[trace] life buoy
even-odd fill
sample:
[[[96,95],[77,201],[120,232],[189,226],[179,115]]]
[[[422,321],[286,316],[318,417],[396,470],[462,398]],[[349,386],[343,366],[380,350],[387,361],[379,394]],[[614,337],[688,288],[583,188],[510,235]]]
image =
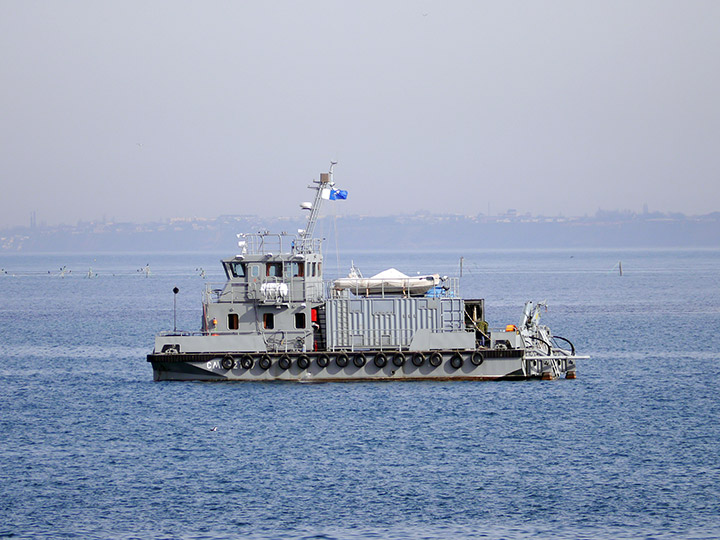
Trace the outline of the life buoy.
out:
[[[459,352],[455,352],[452,357],[450,362],[451,366],[455,369],[458,369],[463,366],[464,361],[462,356]]]
[[[387,364],[387,357],[384,353],[380,352],[375,355],[374,359],[374,363],[376,367],[381,368],[385,367]]]
[[[235,363],[234,358],[230,355],[226,355],[221,361],[221,365],[223,369],[228,370],[230,370],[234,368]]]
[[[483,362],[484,361],[484,357],[482,353],[478,351],[476,351],[472,353],[471,358],[471,363],[476,366],[480,366]]]
[[[413,354],[412,359],[412,363],[417,367],[421,367],[425,360],[425,356],[422,352],[417,352]]]
[[[404,353],[400,352],[398,352],[393,355],[393,360],[392,358],[393,363],[396,367],[400,367],[403,366],[406,360]]]
[[[359,353],[358,353],[354,356],[353,361],[354,365],[358,368],[362,368],[366,363],[366,358],[363,352]]]
[[[341,353],[336,356],[336,363],[339,367],[343,368],[347,366],[349,362],[349,358],[347,354],[343,353]]]
[[[441,353],[437,352],[434,352],[430,355],[429,362],[432,367],[437,367],[441,365],[442,361],[442,357]]]
[[[325,354],[322,354],[318,356],[316,361],[318,366],[321,368],[325,368],[329,365],[330,361],[329,357]]]
[[[265,354],[261,356],[259,361],[259,365],[261,369],[265,370],[269,369],[272,363],[270,356],[266,354]]]
[[[288,355],[285,355],[281,356],[278,363],[279,367],[283,370],[285,370],[289,369],[292,363],[291,359]]]
[[[309,367],[310,361],[309,357],[306,355],[302,355],[297,359],[297,364],[300,369],[306,369]]]

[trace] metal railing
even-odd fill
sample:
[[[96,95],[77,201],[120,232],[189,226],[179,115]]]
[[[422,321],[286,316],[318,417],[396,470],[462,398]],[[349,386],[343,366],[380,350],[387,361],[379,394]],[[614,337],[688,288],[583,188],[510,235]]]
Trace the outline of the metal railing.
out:
[[[325,281],[325,293],[328,298],[349,298],[351,294],[358,297],[365,297],[369,296],[381,298],[390,297],[413,297],[418,298],[422,297],[439,298],[459,298],[459,278],[455,277],[449,277],[441,281],[442,285],[438,285],[433,287],[424,293],[416,295],[411,294],[411,281],[415,278],[408,278],[407,280],[393,279],[392,282],[400,282],[400,286],[396,285],[387,285],[385,280],[381,278],[376,279],[370,278],[360,278],[369,285],[361,287],[358,285],[341,289],[335,288],[335,280]]]
[[[322,238],[298,238],[292,245],[293,253],[301,254],[322,253]]]
[[[230,281],[223,283],[206,283],[203,293],[203,301],[206,305],[216,303],[257,301],[261,303],[272,304],[279,304],[291,302],[321,302],[324,298],[324,284],[319,281],[314,282],[295,277],[284,277],[264,276],[256,282],[249,283],[244,281]],[[261,287],[268,284],[285,284],[287,288],[287,296],[264,294]]]
[[[322,243],[322,238],[303,238],[295,234],[285,232],[277,233],[271,233],[267,231],[261,231],[257,233],[238,234],[239,246],[242,250],[242,254],[259,255],[287,253],[302,254],[321,253]]]

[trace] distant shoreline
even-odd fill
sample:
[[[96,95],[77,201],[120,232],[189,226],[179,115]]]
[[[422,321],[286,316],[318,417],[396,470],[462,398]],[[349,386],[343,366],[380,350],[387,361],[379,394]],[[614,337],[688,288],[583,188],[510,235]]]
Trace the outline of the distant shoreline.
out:
[[[346,216],[320,219],[315,235],[326,239],[326,249],[338,247],[341,251],[380,250],[404,251],[474,249],[567,249],[670,248],[720,248],[720,212],[699,216],[617,213],[606,212],[591,218],[553,218],[511,215],[487,217],[482,216],[424,215],[380,217]],[[222,216],[214,219],[193,218],[160,223],[80,223],[75,226],[43,227],[18,227],[0,232],[0,253],[79,252],[231,252],[236,245],[238,233],[256,232],[263,229],[293,233],[305,225],[302,219],[280,218],[263,219],[256,216]]]

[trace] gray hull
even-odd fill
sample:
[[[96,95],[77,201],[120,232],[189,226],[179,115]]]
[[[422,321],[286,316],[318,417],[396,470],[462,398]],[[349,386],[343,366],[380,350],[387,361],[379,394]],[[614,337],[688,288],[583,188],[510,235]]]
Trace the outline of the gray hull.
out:
[[[575,362],[573,358],[527,357],[522,350],[447,351],[410,352],[400,356],[395,352],[387,352],[379,356],[371,351],[348,353],[298,353],[288,354],[278,353],[259,355],[239,354],[148,354],[148,361],[153,365],[154,380],[215,381],[270,381],[315,382],[423,380],[454,380],[553,379],[563,376],[575,379]]]

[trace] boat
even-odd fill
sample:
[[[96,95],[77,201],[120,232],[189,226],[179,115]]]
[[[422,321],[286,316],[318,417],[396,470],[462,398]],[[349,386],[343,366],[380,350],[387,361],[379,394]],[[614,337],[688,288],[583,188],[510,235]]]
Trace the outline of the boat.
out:
[[[349,277],[325,281],[323,271],[322,239],[313,234],[324,201],[347,198],[347,192],[336,188],[333,173],[335,162],[331,162],[330,169],[307,187],[314,191],[314,201],[300,204],[309,214],[305,228],[295,234],[262,232],[238,235],[238,255],[221,260],[227,281],[206,284],[202,297],[202,317],[199,331],[164,331],[155,336],[154,350],[146,357],[152,367],[154,380],[331,382],[342,381],[556,379],[576,377],[578,361],[590,357],[578,355],[572,342],[554,334],[539,319],[546,302],[526,302],[519,324],[490,329],[486,320],[484,299],[459,297],[460,278],[433,274],[411,277],[393,268],[365,279],[353,263]]]
[[[342,291],[348,288],[355,296],[365,296],[399,294],[414,296],[422,296],[448,278],[441,278],[439,274],[435,274],[411,277],[394,268],[387,269],[369,278],[364,278],[358,268],[352,264],[351,269],[347,277],[334,280],[333,285],[335,291]]]

